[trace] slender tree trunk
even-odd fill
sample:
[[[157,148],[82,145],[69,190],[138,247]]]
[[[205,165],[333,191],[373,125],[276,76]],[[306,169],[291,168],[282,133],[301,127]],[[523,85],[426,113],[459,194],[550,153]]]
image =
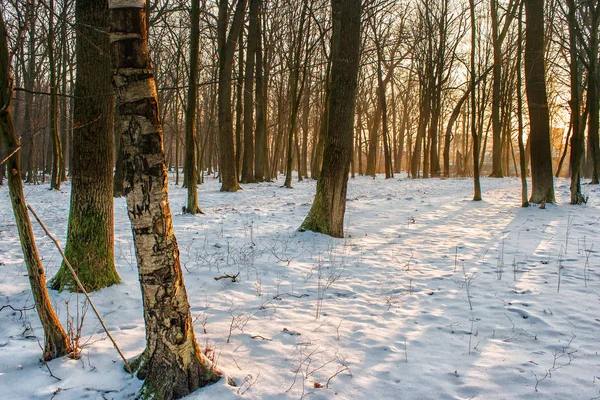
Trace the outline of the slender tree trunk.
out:
[[[262,34],[260,12],[262,1],[259,0],[259,7],[257,21],[257,37],[256,60],[256,84],[254,96],[256,104],[256,120],[255,143],[254,175],[256,182],[262,182],[266,180],[270,180],[269,171],[269,165],[267,129],[266,108],[266,81],[263,75],[265,71],[263,63],[264,59],[263,54],[263,48],[262,44],[263,40]]]
[[[589,9],[591,29],[590,30],[588,83],[587,98],[588,126],[588,134],[592,159],[592,184],[598,184],[600,181],[600,140],[599,136],[600,124],[600,107],[599,94],[600,88],[599,77],[600,69],[598,60],[599,44],[599,32],[600,6],[596,1],[589,1],[588,9]]]
[[[24,75],[24,83],[26,91],[24,97],[24,127],[21,142],[24,161],[23,165],[26,175],[26,183],[37,183],[37,166],[35,161],[36,157],[35,152],[35,136],[34,131],[35,127],[32,109],[34,105],[34,98],[33,93],[35,77],[36,24],[35,6],[33,2],[27,2],[29,25],[28,50],[29,55],[26,68]]]
[[[476,28],[475,7],[474,0],[469,0],[470,7],[471,27],[471,62],[470,67],[471,97],[471,129],[473,153],[474,179],[474,192],[473,201],[482,201],[480,181],[479,161],[480,143],[479,136],[477,132],[476,113],[476,79],[475,64],[476,42],[477,33],[476,32]]]
[[[519,159],[520,163],[520,171],[522,200],[521,204],[523,208],[529,206],[528,196],[527,175],[527,166],[526,153],[523,140],[523,110],[522,87],[522,55],[523,51],[522,47],[523,39],[523,30],[522,25],[523,7],[524,3],[522,1],[519,7],[518,34],[517,61],[517,108],[518,130]]]
[[[199,213],[203,213],[198,204],[197,176],[196,161],[196,124],[197,94],[198,90],[196,86],[198,78],[198,63],[200,16],[200,0],[192,0],[190,17],[191,21],[189,59],[190,67],[189,71],[187,95],[187,104],[185,120],[186,139],[185,160],[184,172],[185,176],[184,180],[187,188],[187,204],[184,212],[194,215]]]
[[[581,173],[584,150],[584,142],[583,131],[581,128],[581,112],[580,108],[581,101],[579,64],[577,47],[577,23],[576,14],[577,10],[575,0],[567,0],[568,10],[569,41],[570,59],[570,72],[571,94],[570,104],[571,110],[571,125],[572,131],[570,165],[571,172],[570,199],[571,204],[581,204],[587,202],[581,191]]]
[[[361,0],[332,0],[333,36],[332,41],[332,80],[329,119],[322,170],[317,184],[317,188],[311,209],[301,228],[330,235],[336,237],[343,237],[343,222],[345,211],[348,176],[350,161],[352,155],[355,101],[359,66],[359,48],[360,38]]]
[[[559,161],[556,171],[554,175],[555,178],[559,178],[561,174],[562,168],[564,164],[564,161],[566,158],[567,153],[569,149],[569,145],[573,127],[572,123],[570,123],[567,131],[567,135],[565,141],[564,147],[562,150],[562,154]]]
[[[67,84],[68,50],[67,24],[63,22],[67,19],[67,13],[69,6],[69,0],[63,0],[61,15],[62,22],[61,27],[61,94],[63,95],[60,100],[60,134],[62,146],[62,152],[60,168],[60,180],[63,182],[67,180],[67,165],[70,144],[69,139],[67,97]]]
[[[16,151],[7,161],[9,194],[16,222],[24,258],[37,312],[44,332],[43,357],[46,361],[66,355],[71,351],[67,337],[52,307],[52,303],[47,291],[44,270],[37,251],[31,224],[27,210],[20,169],[20,152]],[[17,149],[19,145],[14,129],[12,112],[13,80],[10,69],[11,63],[9,56],[6,31],[3,18],[0,12],[0,128],[1,138],[8,155]]]
[[[239,179],[239,172],[241,169],[241,165],[243,153],[242,134],[244,128],[243,125],[243,107],[244,75],[244,47],[243,43],[244,29],[240,29],[240,36],[238,42],[238,57],[237,59],[238,75],[235,88],[236,88],[236,112],[235,135],[235,157],[236,179]]]
[[[222,182],[221,191],[235,192],[240,189],[237,175],[233,134],[231,96],[231,79],[234,56],[234,51],[242,29],[246,4],[246,0],[238,0],[229,32],[227,34],[228,20],[228,0],[220,0],[219,5],[219,11],[217,27],[218,35],[219,62],[218,89],[218,104],[220,171]]]
[[[255,183],[254,165],[255,161],[254,148],[254,114],[254,96],[255,92],[254,87],[255,77],[253,76],[255,72],[255,62],[257,55],[258,41],[259,43],[259,20],[260,0],[250,0],[248,39],[245,74],[244,107],[244,154],[242,166],[241,183]]]
[[[530,202],[534,203],[551,202],[555,201],[553,182],[550,140],[549,112],[548,107],[545,78],[544,43],[545,39],[544,24],[544,0],[525,0],[526,31],[525,65],[526,87],[530,121],[532,192]]]
[[[125,192],[127,199],[128,214],[131,222],[143,300],[146,331],[146,350],[132,366],[140,378],[145,380],[141,389],[140,398],[178,399],[219,379],[199,348],[194,335],[191,314],[180,263],[178,245],[174,234],[168,199],[166,162],[164,153],[162,124],[159,117],[158,100],[152,67],[149,59],[144,0],[110,0],[111,16],[111,35],[114,76],[113,81],[121,102],[120,111],[123,132],[125,171]]]
[[[502,165],[501,125],[500,118],[501,74],[502,76],[502,44],[499,40],[498,25],[498,7],[497,0],[491,0],[490,5],[492,32],[493,54],[493,66],[492,111],[492,170],[491,177],[500,178],[504,176]]]
[[[58,124],[58,107],[57,68],[54,55],[55,34],[54,27],[54,0],[49,0],[49,7],[52,12],[49,12],[48,33],[48,58],[50,73],[50,94],[49,117],[50,133],[52,140],[52,171],[50,184],[51,189],[60,190],[61,185],[60,174],[60,167],[62,163],[62,149]]]

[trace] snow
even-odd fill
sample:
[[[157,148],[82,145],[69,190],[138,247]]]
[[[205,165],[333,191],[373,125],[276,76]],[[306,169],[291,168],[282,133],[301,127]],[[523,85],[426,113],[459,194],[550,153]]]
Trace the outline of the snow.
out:
[[[186,191],[170,182],[170,201],[198,343],[213,355],[226,378],[187,397],[191,399],[297,399],[303,397],[313,399],[588,399],[600,397],[600,358],[597,345],[600,332],[600,271],[598,267],[600,207],[598,186],[583,186],[590,202],[583,206],[568,206],[568,180],[555,180],[558,204],[520,209],[520,180],[511,178],[482,180],[484,202],[472,202],[472,180],[385,180],[380,176],[374,180],[363,176],[349,181],[345,239],[296,231],[310,207],[315,188],[315,181],[294,182],[294,189],[284,189],[280,182],[246,185],[239,193],[220,193],[218,181],[210,177],[199,189],[200,205],[206,215],[182,215]],[[0,313],[0,392],[5,399],[131,399],[142,384],[123,371],[123,363],[90,310],[86,313],[81,341],[85,343],[80,360],[58,359],[44,365],[39,362],[42,331],[34,309],[17,313],[5,307]],[[115,256],[122,283],[91,294],[120,348],[128,358],[139,354],[145,346],[141,299],[125,199],[115,199]],[[31,307],[32,299],[6,186],[0,188],[0,306]],[[48,185],[24,187],[28,201],[64,246],[71,186],[67,183],[60,192],[46,190]],[[59,253],[35,224],[36,240],[48,277],[54,276],[60,264]],[[72,317],[83,300],[75,294],[50,292],[61,320],[66,326],[68,301]],[[214,277],[239,274],[236,282]]]

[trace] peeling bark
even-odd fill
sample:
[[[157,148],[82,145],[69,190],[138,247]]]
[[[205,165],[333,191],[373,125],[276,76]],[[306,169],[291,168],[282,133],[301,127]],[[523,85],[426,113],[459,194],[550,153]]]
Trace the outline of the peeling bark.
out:
[[[164,152],[162,124],[159,115],[158,100],[152,67],[149,59],[144,1],[111,1],[111,40],[114,72],[113,81],[121,102],[119,112],[122,124],[123,156],[125,177],[124,190],[127,200],[128,214],[131,222],[143,300],[146,331],[146,349],[133,367],[137,372],[138,377],[145,380],[139,397],[146,398],[177,399],[218,380],[219,376],[199,349],[193,330],[191,314],[180,263],[178,246],[173,229],[168,199],[167,172]]]

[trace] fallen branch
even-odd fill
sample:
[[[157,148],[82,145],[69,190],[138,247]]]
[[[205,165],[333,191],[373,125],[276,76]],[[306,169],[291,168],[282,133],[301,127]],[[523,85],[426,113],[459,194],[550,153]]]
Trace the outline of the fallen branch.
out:
[[[267,341],[272,341],[272,339],[264,337],[260,335],[252,335],[251,338],[254,339],[261,339]]]
[[[214,278],[215,282],[216,281],[223,279],[231,279],[233,283],[237,282],[237,278],[239,275],[239,271],[238,273],[234,275],[226,274],[221,276],[215,277]]]
[[[67,267],[71,273],[80,290],[86,297],[90,305],[97,317],[107,335],[124,362],[125,368],[133,378],[133,372],[128,363],[125,357],[107,328],[100,314],[93,303],[89,295],[80,281],[75,271],[66,257],[58,242],[47,229],[33,209],[29,204],[27,207],[40,225],[46,234],[55,244]]]

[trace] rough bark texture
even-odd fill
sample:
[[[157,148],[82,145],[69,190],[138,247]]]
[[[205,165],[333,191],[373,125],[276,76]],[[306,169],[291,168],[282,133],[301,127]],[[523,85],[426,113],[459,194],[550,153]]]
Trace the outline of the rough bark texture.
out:
[[[348,176],[353,143],[355,97],[356,93],[359,62],[360,25],[361,0],[332,0],[332,17],[333,23],[331,89],[329,109],[329,117],[323,162],[312,207],[301,228],[330,235],[336,237],[343,237],[343,222],[345,210]]]
[[[122,121],[123,151],[127,205],[133,233],[144,307],[144,315],[146,330],[146,349],[135,364],[138,376],[145,381],[140,394],[143,398],[177,399],[219,379],[198,347],[193,330],[191,315],[179,259],[179,251],[173,229],[168,199],[167,172],[164,152],[162,124],[159,117],[158,100],[152,67],[149,59],[144,0],[122,2],[111,0],[111,39],[115,72],[113,81],[121,102],[119,113]]]
[[[48,360],[69,354],[70,349],[66,334],[61,325],[53,309],[48,295],[43,267],[38,254],[28,213],[26,207],[20,168],[20,152],[16,151],[7,161],[9,194],[19,234],[21,246],[36,307],[44,332],[44,338],[43,359]],[[11,103],[13,82],[10,70],[10,61],[8,52],[6,30],[0,13],[0,129],[1,137],[8,154],[12,153],[19,145],[13,126],[12,107]]]
[[[77,0],[75,5],[76,19],[80,27],[77,31],[76,51],[77,67],[74,108],[73,112],[74,126],[72,146],[74,154],[71,172],[72,182],[69,220],[65,253],[87,291],[94,291],[120,282],[114,263],[113,179],[113,151],[114,99],[112,95],[110,49],[108,36],[97,29],[107,29],[109,14],[107,0]],[[77,287],[64,263],[52,282],[52,288],[56,290],[66,289],[76,291]]]
[[[552,162],[550,144],[550,137],[549,114],[546,90],[544,58],[544,0],[525,0],[526,16],[526,38],[525,61],[526,90],[529,110],[530,124],[532,193],[530,202],[534,203],[551,202],[555,201],[552,170]]]
[[[190,50],[189,56],[190,64],[190,71],[188,79],[187,102],[187,106],[185,118],[186,142],[184,169],[185,176],[184,181],[187,187],[187,205],[185,209],[186,212],[194,215],[202,212],[198,204],[198,200],[196,158],[196,118],[197,96],[198,64],[200,9],[200,0],[192,0],[191,13]]]

